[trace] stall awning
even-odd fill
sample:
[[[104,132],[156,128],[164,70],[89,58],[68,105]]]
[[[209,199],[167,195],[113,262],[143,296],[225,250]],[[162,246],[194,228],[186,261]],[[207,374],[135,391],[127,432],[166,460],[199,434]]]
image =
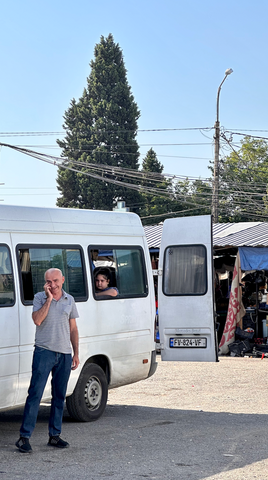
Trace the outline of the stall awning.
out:
[[[268,247],[261,248],[255,247],[239,247],[240,259],[241,269],[242,271],[263,270],[268,270]]]

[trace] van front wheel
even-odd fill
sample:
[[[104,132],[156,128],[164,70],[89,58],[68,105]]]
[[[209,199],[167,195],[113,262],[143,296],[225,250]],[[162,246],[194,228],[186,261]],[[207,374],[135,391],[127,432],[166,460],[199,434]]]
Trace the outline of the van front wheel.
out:
[[[78,421],[87,422],[97,420],[103,413],[106,406],[108,394],[108,385],[106,375],[100,366],[92,363],[93,364],[88,364],[83,368],[74,391],[72,395],[66,398],[66,406],[71,417]]]

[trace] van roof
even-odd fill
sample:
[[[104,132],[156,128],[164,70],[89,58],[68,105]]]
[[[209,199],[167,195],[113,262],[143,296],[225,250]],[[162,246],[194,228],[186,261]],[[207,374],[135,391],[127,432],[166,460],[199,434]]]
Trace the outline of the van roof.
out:
[[[125,212],[89,210],[81,209],[32,207],[0,205],[0,231],[11,232],[33,232],[56,233],[92,234],[127,235],[144,236],[144,230],[139,216],[133,213]]]

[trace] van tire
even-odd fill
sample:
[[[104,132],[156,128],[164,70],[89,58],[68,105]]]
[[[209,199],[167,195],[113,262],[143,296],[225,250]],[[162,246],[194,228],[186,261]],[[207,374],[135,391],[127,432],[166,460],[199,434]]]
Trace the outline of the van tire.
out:
[[[102,368],[96,364],[90,363],[85,365],[80,375],[74,391],[72,395],[66,398],[66,404],[69,414],[74,420],[84,422],[96,421],[103,413],[106,406],[108,394],[108,385],[106,376]]]

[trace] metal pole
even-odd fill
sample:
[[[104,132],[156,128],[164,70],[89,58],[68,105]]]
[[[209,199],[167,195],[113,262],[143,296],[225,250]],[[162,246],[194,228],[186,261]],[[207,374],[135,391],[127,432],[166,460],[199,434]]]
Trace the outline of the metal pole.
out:
[[[212,206],[212,210],[213,222],[216,223],[218,222],[219,197],[219,161],[220,139],[220,133],[219,110],[219,100],[221,88],[228,75],[232,74],[232,69],[226,69],[225,76],[218,89],[217,95],[216,112],[216,121],[214,126],[215,130],[215,134],[214,138],[215,142],[214,159],[214,180],[213,185]]]
[[[215,124],[215,137],[214,135],[215,143],[214,165],[214,181],[213,185],[212,206],[212,210],[213,222],[216,223],[218,222],[218,216],[219,194],[219,146],[220,130],[220,126],[219,121],[216,121]]]

